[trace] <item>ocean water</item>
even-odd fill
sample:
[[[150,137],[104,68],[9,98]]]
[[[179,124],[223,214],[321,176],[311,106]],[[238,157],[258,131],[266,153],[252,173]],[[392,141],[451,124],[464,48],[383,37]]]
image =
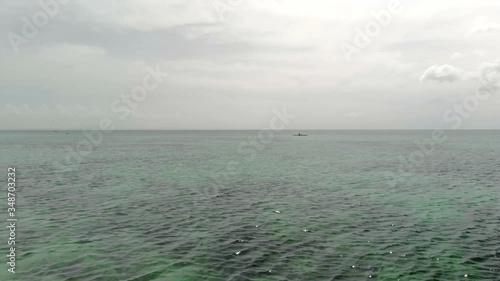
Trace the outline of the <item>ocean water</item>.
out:
[[[8,167],[15,166],[17,179],[16,275],[7,272],[7,232],[5,226],[0,228],[2,259],[0,280],[58,281],[67,280],[154,280],[177,281],[208,280],[402,280],[500,280],[500,131],[446,131],[446,142],[431,144],[432,131],[307,131],[308,137],[293,137],[294,132],[279,132],[271,136],[254,131],[121,131],[107,133],[90,145],[80,131],[43,132],[0,132],[0,159],[6,183]],[[3,218],[7,218],[6,187],[0,197],[5,203]],[[425,141],[423,150],[415,143]]]

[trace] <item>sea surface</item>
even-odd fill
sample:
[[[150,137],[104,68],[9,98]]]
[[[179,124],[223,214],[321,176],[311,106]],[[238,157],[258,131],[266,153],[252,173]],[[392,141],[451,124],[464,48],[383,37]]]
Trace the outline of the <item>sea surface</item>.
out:
[[[0,270],[0,280],[52,281],[95,280],[126,280],[130,281],[259,280],[387,280],[414,281],[437,280],[500,280],[500,131],[445,131],[439,144],[432,140],[433,131],[303,131],[308,137],[293,137],[296,132],[222,131],[113,131],[101,135],[92,132],[91,141],[81,131],[31,131],[27,132],[0,132],[0,159],[5,187],[0,194],[5,226],[0,228],[2,264]],[[16,215],[18,219],[16,231],[16,274],[7,273],[7,210],[6,187],[8,167],[16,167]]]

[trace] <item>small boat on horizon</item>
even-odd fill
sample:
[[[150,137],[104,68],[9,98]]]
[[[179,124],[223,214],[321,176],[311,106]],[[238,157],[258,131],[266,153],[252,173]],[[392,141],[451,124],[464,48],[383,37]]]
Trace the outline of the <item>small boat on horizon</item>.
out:
[[[299,134],[292,135],[295,136],[309,136],[307,134],[303,134],[299,133]]]

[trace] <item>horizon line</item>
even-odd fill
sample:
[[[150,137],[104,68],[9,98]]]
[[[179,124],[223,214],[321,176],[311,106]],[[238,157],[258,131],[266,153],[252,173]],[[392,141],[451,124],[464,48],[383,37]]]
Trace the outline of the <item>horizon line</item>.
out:
[[[94,131],[96,130],[105,132],[122,131],[260,131],[264,129],[121,129],[111,130],[89,129],[0,129],[0,132],[19,132],[42,131],[49,131],[53,132],[64,131]],[[436,130],[449,131],[500,131],[500,129],[490,129],[486,128],[476,129],[452,129],[434,128],[432,129],[295,129],[275,130],[279,132],[282,131],[289,131],[293,132],[304,131],[432,131]]]

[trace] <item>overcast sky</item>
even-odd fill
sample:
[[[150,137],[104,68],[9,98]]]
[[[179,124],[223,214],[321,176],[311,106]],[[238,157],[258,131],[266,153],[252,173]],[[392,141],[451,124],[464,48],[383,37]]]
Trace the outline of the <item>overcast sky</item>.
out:
[[[490,83],[499,82],[500,4],[497,0],[472,1],[468,0],[403,0],[393,3],[389,0],[355,0],[351,1],[307,0],[65,0],[44,10],[36,0],[2,0],[0,4],[0,129],[83,129],[98,128],[101,119],[111,120],[117,129],[261,129],[267,127],[275,109],[282,111],[284,107],[295,116],[286,129],[419,129],[450,128],[453,123],[447,122],[443,115],[474,93],[479,84],[477,77],[487,72]],[[500,98],[494,93],[465,116],[459,129],[500,129]],[[126,103],[120,98],[129,99],[132,91],[143,87],[144,79],[158,86],[148,89],[143,100]],[[152,70],[170,74],[166,79],[162,73],[157,82],[149,74]],[[374,14],[378,14],[380,23],[374,24]],[[124,107],[136,107],[127,115]],[[36,32],[28,27],[35,24]]]

